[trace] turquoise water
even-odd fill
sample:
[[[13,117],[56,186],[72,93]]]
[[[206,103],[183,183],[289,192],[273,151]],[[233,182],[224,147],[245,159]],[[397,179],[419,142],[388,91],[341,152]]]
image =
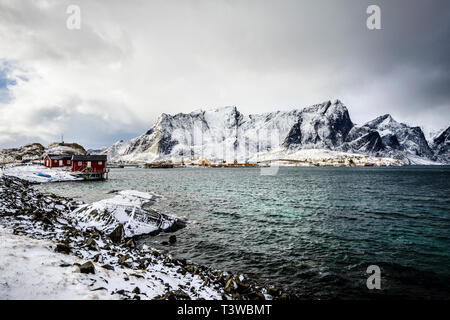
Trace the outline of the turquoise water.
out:
[[[160,243],[169,237],[165,234],[140,240],[153,246],[199,263],[246,274],[258,281],[282,286],[302,298],[362,298],[381,297],[448,298],[450,291],[450,167],[335,168],[317,167],[312,168],[282,167],[276,176],[262,176],[257,168],[111,169],[109,180],[104,182],[77,182],[39,185],[37,189],[72,197],[78,197],[89,202],[111,196],[108,192],[113,190],[132,189],[153,192],[163,197],[155,204],[157,210],[183,218],[188,222],[187,228],[177,231],[178,242],[168,247]],[[369,291],[366,286],[366,268],[373,263],[381,268],[381,291]]]

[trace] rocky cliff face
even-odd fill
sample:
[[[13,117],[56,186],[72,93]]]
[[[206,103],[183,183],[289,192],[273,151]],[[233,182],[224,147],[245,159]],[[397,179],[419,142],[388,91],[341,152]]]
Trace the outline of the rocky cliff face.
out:
[[[384,144],[392,150],[400,150],[407,154],[411,154],[417,156],[433,159],[433,153],[420,127],[411,127],[405,124],[395,121],[388,113],[375,119],[365,124],[364,126],[379,132]]]
[[[375,130],[363,127],[358,127],[354,126],[347,135],[346,140],[343,144],[338,147],[338,149],[347,152],[353,152],[372,155],[383,156],[383,151],[384,153],[386,147],[383,143],[382,139],[379,133]]]
[[[435,136],[431,141],[431,146],[434,153],[434,156],[440,161],[448,163],[450,162],[450,127],[448,127],[448,128]]]
[[[350,131],[354,126],[349,116],[347,108],[338,100],[333,103],[329,101],[303,109],[299,114],[297,121],[289,132],[282,146],[291,149],[321,148],[328,149],[332,149],[341,145],[345,142]]]
[[[236,107],[227,107],[205,111],[201,110],[188,113],[181,113],[174,115],[162,114],[152,128],[140,136],[128,141],[120,141],[101,151],[114,161],[152,161],[162,159],[171,159],[176,161],[191,157],[231,161],[235,160],[244,161],[255,155],[277,150],[323,149],[365,154],[380,157],[391,157],[399,159],[420,158],[445,162],[450,162],[448,155],[448,133],[436,138],[436,142],[430,147],[421,129],[397,122],[389,115],[381,116],[359,127],[353,124],[346,106],[340,100],[328,101],[305,108],[286,112],[277,112],[247,115],[240,113]]]

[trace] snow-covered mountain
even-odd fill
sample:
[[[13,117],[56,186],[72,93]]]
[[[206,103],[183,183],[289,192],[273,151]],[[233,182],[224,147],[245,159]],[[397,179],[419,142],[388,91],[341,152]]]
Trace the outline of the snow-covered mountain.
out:
[[[215,109],[206,111],[202,110],[174,115],[162,114],[152,128],[143,134],[129,141],[120,141],[102,150],[101,154],[107,154],[111,161],[145,162],[166,159],[177,161],[188,158],[230,161],[237,160],[241,162],[275,151],[279,154],[308,149],[319,149],[362,154],[380,157],[389,157],[404,160],[408,163],[421,163],[417,160],[450,162],[448,154],[448,132],[445,138],[440,138],[430,147],[421,129],[397,122],[389,114],[379,117],[361,126],[354,126],[346,107],[340,100],[328,101],[305,108],[284,112],[280,111],[260,114],[244,115],[234,106]]]
[[[378,131],[381,137],[384,145],[392,150],[401,150],[420,157],[431,158],[433,157],[433,153],[420,127],[412,127],[394,120],[391,115],[387,114],[374,119],[363,126]]]
[[[193,157],[213,159],[220,159],[228,161],[238,160],[243,161],[255,153],[268,151],[280,145],[298,118],[299,111],[295,110],[288,112],[278,112],[244,116],[234,107],[226,107],[207,111],[195,111],[188,114],[179,114],[173,115],[162,114],[154,126],[144,134],[129,141],[118,141],[101,152],[107,154],[109,159],[128,161],[151,161],[162,158],[172,158],[177,159]]]

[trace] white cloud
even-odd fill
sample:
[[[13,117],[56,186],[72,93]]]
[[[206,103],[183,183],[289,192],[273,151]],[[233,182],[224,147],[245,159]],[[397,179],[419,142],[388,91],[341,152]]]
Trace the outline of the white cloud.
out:
[[[338,97],[349,106],[351,116],[358,122],[369,120],[383,111],[398,115],[400,121],[420,122],[425,119],[428,126],[444,126],[450,118],[421,115],[416,120],[407,107],[417,98],[405,93],[412,84],[421,84],[401,73],[385,73],[396,61],[380,49],[379,56],[372,55],[386,40],[375,34],[366,34],[364,3],[339,5],[328,2],[307,3],[288,1],[278,4],[272,1],[136,1],[132,2],[114,1],[15,1],[0,0],[0,57],[13,64],[17,84],[9,87],[9,95],[14,99],[0,105],[0,145],[15,145],[36,140],[48,143],[58,139],[63,132],[67,138],[94,148],[108,144],[114,140],[139,134],[148,128],[160,113],[189,112],[198,108],[232,105],[247,113],[300,107]],[[81,8],[81,30],[67,30],[66,25],[66,9],[69,4],[78,4]],[[448,102],[437,101],[428,107],[449,110]],[[393,90],[400,79],[406,83]],[[393,86],[388,85],[384,76],[389,76]],[[382,25],[388,29],[389,22]]]

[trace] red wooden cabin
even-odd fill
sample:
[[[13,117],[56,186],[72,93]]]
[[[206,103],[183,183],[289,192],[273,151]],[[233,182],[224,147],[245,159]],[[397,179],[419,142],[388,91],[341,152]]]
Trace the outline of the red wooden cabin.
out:
[[[107,159],[107,155],[73,155],[71,161],[72,159],[72,172],[88,171],[89,172],[100,173],[105,171]]]
[[[48,167],[58,167],[71,166],[72,164],[72,155],[62,155],[47,154],[44,158],[44,165]]]

